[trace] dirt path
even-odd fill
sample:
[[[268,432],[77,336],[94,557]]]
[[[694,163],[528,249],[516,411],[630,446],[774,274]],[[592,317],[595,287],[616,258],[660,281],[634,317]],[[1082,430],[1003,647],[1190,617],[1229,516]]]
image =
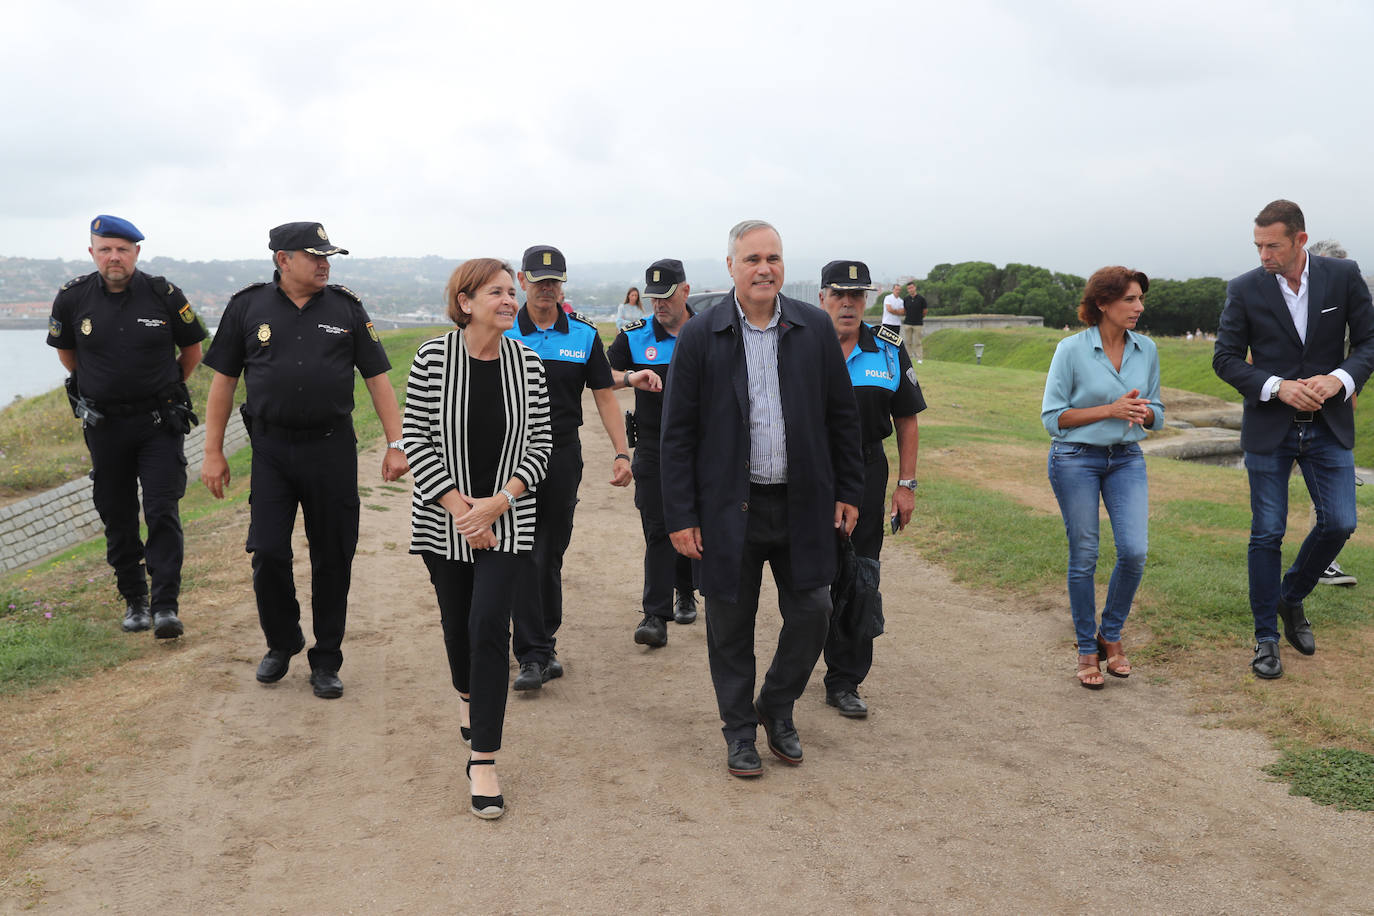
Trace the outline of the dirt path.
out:
[[[874,710],[868,721],[845,721],[824,705],[819,670],[795,714],[807,761],[794,770],[768,758],[761,780],[729,778],[706,665],[703,623],[671,627],[668,647],[651,652],[631,643],[641,576],[632,494],[605,486],[610,455],[598,428],[586,432],[589,463],[565,574],[566,622],[559,642],[568,675],[534,696],[511,696],[500,771],[510,810],[501,822],[484,823],[468,815],[461,742],[432,593],[419,559],[405,554],[408,494],[375,487],[376,456],[366,455],[363,528],[353,585],[342,700],[322,702],[311,695],[303,659],[272,689],[254,682],[261,648],[239,528],[225,533],[221,547],[234,587],[188,616],[189,634],[176,649],[34,701],[62,723],[122,723],[132,734],[94,768],[85,802],[95,814],[70,840],[30,848],[0,910],[137,913],[759,912],[781,907],[794,912],[1374,912],[1367,867],[1374,818],[1321,808],[1265,780],[1259,768],[1275,757],[1266,739],[1208,725],[1179,688],[1153,682],[1147,669],[1096,694],[1075,686],[1068,612],[1033,610],[954,584],[907,540],[888,544],[883,568],[888,623],[865,694]],[[770,653],[777,607],[770,595],[761,611],[760,654]]]

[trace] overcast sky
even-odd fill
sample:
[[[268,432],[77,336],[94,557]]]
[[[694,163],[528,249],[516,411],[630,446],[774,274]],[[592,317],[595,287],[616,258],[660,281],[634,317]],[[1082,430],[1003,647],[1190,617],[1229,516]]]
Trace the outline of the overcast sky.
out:
[[[318,220],[356,256],[516,257],[529,243],[554,243],[576,262],[723,257],[727,229],[741,218],[766,218],[778,226],[791,259],[863,258],[878,277],[924,273],[941,261],[1016,261],[1084,275],[1105,264],[1123,263],[1159,277],[1229,276],[1255,265],[1250,222],[1266,201],[1286,196],[1303,206],[1313,239],[1336,237],[1374,269],[1374,189],[1367,172],[1374,131],[1370,95],[1374,13],[1364,0],[1311,6],[1260,0],[874,2],[866,0],[452,3],[109,3],[50,1],[8,6],[0,46],[5,114],[0,136],[0,256],[84,257],[88,221],[99,212],[128,217],[148,236],[142,253],[198,260],[266,256],[267,229],[281,221]]]

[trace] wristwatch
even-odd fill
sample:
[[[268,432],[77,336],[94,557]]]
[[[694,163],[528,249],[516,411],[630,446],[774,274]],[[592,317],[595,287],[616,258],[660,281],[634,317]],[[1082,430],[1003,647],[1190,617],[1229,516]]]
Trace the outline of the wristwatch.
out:
[[[895,484],[900,487],[904,487],[914,492],[918,485],[918,482],[916,478],[911,478],[907,479],[898,479]]]
[[[507,489],[503,488],[499,490],[499,495],[504,496],[508,503],[509,508],[514,509],[516,501],[516,498]]]
[[[1278,398],[1279,392],[1283,379],[1278,378],[1270,385],[1269,394],[1269,399],[1272,400]]]
[[[387,443],[390,449],[403,450],[402,444],[403,440],[398,439]]]

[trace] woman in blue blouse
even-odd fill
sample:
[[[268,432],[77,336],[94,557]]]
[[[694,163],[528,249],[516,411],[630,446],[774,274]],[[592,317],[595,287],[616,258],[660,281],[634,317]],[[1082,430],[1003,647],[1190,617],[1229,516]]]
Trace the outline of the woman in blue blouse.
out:
[[[1122,649],[1121,633],[1142,575],[1147,551],[1148,485],[1144,460],[1137,442],[1163,423],[1158,355],[1153,341],[1133,331],[1143,310],[1149,280],[1143,273],[1118,266],[1100,268],[1088,281],[1077,313],[1088,329],[1060,341],[1049,369],[1042,406],[1042,423],[1053,438],[1048,460],[1048,474],[1064,520],[1069,548],[1067,586],[1079,653],[1076,676],[1084,688],[1099,689],[1105,684],[1100,666],[1105,660],[1107,673],[1124,678],[1132,671]],[[1094,580],[1099,548],[1099,503],[1106,505],[1118,556],[1109,584],[1099,628],[1097,624]]]

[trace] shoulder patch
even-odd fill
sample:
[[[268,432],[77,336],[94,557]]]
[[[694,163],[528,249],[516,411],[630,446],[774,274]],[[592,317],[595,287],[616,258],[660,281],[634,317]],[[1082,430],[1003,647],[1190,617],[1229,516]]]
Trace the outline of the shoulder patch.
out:
[[[86,274],[73,278],[59,288],[64,291],[88,280],[94,274]]]
[[[234,293],[230,298],[231,300],[251,291],[267,285],[265,281],[258,282],[252,283]]]
[[[343,293],[361,305],[362,300],[357,294],[347,287],[339,284],[330,284],[329,288],[336,290]]]
[[[891,344],[899,346],[902,344],[900,333],[888,325],[882,325],[874,332],[876,337]]]
[[[572,312],[569,317],[580,321],[594,329],[597,327],[596,322],[587,316],[579,312]]]
[[[639,329],[647,325],[646,319],[638,319],[626,325],[622,330],[622,332],[627,332]]]

